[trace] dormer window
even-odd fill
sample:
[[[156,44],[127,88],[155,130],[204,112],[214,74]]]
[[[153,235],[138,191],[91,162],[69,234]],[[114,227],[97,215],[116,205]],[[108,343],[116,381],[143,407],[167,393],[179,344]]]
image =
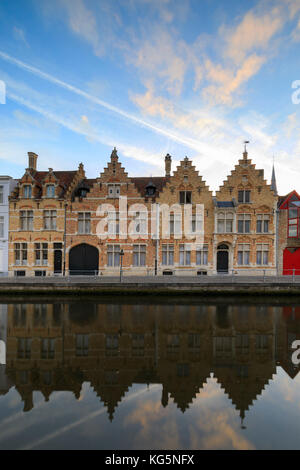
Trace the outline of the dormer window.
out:
[[[54,198],[55,196],[55,186],[53,185],[47,185],[46,193],[46,197],[49,198]]]
[[[24,185],[23,191],[24,197],[25,198],[31,198],[32,196],[32,186],[30,185]]]
[[[149,183],[146,187],[146,196],[151,197],[155,195],[156,190],[156,186],[151,182],[149,182]]]

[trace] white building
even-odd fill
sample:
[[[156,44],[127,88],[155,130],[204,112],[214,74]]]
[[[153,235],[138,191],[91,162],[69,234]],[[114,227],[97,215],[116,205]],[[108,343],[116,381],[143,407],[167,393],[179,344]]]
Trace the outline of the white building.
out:
[[[7,275],[8,273],[8,245],[9,223],[9,203],[8,198],[12,191],[15,187],[17,185],[18,181],[8,176],[0,176],[0,276]]]

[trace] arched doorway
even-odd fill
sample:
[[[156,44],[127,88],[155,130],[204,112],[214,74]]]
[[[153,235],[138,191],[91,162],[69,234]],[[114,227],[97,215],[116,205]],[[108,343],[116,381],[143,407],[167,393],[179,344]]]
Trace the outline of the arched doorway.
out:
[[[229,265],[229,249],[228,245],[224,244],[220,244],[217,249],[217,273],[220,274],[224,274],[228,273]]]
[[[69,269],[70,275],[93,275],[98,272],[99,266],[99,252],[97,248],[87,244],[81,244],[71,249],[69,255]]]

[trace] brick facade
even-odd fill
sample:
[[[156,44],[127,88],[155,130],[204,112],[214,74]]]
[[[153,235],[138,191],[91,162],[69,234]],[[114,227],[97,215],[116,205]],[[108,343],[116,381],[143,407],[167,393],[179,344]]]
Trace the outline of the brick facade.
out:
[[[42,172],[37,170],[37,155],[29,152],[29,166],[10,198],[9,264],[11,275],[52,275],[55,271],[59,274],[70,271],[75,274],[93,271],[98,275],[118,275],[120,270],[120,250],[124,253],[122,260],[124,275],[171,274],[192,275],[222,272],[240,274],[276,273],[277,194],[264,179],[263,170],[257,170],[245,151],[242,158],[214,196],[187,156],[172,174],[170,154],[165,157],[166,175],[161,177],[129,177],[119,160],[116,149],[113,149],[109,163],[97,179],[86,179],[83,163],[73,171],[56,171],[52,169]],[[185,211],[189,211],[189,218],[185,217]]]

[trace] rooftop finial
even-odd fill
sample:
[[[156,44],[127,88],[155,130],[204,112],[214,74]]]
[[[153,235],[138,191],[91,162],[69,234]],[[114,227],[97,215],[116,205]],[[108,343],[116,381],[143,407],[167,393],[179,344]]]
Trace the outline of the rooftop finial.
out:
[[[247,144],[249,144],[250,142],[250,141],[244,141],[244,151],[243,156],[246,161],[248,156],[247,148]]]
[[[111,155],[111,160],[118,160],[118,156],[116,147],[114,147],[114,148]]]
[[[273,190],[276,197],[278,195],[277,188],[276,178],[275,173],[274,160],[275,158],[273,154],[273,164],[272,171],[271,186],[271,190]]]

